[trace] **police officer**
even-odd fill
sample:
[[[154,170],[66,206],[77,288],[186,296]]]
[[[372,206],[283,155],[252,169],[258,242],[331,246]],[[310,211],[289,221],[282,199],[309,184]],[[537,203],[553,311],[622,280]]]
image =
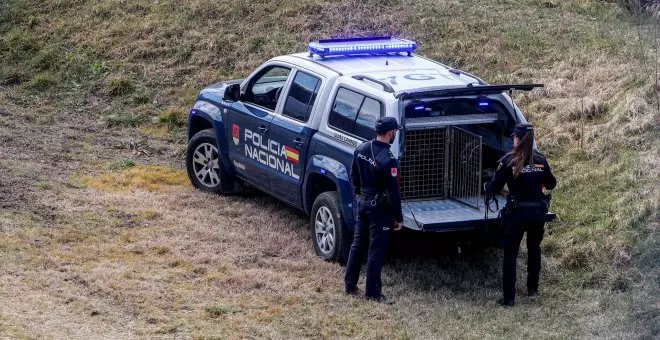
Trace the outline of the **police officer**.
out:
[[[398,181],[399,166],[397,161],[389,149],[401,127],[393,117],[385,117],[376,122],[376,139],[364,143],[355,150],[352,164],[351,177],[357,197],[357,216],[355,230],[346,268],[345,283],[345,291],[349,294],[356,294],[360,271],[365,251],[368,251],[365,298],[390,304],[394,302],[382,295],[381,271],[390,236],[391,229],[400,230],[403,222]]]
[[[502,158],[498,168],[491,182],[484,185],[488,194],[500,192],[506,183],[509,189],[506,206],[503,210],[504,225],[503,244],[504,249],[503,268],[503,298],[497,302],[502,306],[513,306],[515,302],[516,276],[516,262],[523,234],[527,231],[528,264],[527,293],[532,298],[537,298],[541,260],[540,244],[544,233],[545,216],[548,210],[549,200],[543,195],[543,188],[550,190],[556,186],[556,179],[552,173],[545,157],[533,149],[534,139],[534,130],[532,124],[519,124],[514,127],[514,148]]]

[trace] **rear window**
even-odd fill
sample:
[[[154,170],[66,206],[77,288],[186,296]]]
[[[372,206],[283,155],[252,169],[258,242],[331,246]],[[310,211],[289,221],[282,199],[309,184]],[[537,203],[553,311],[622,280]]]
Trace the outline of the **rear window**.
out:
[[[329,116],[328,123],[333,128],[367,140],[375,138],[375,123],[377,119],[383,116],[383,106],[379,101],[356,92],[341,87],[338,91]]]

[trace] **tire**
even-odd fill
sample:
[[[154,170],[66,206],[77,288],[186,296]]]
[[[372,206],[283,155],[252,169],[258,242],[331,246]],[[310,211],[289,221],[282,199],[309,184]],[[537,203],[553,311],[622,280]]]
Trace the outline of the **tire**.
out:
[[[327,261],[338,262],[342,262],[342,234],[344,231],[343,223],[338,196],[336,191],[329,191],[320,194],[315,200],[311,212],[310,221],[312,240],[316,254],[323,259]]]
[[[199,132],[192,137],[188,143],[186,155],[186,167],[189,178],[193,186],[203,191],[219,194],[223,194],[222,183],[223,176],[225,171],[220,161],[217,145],[217,141],[214,129],[208,129]]]

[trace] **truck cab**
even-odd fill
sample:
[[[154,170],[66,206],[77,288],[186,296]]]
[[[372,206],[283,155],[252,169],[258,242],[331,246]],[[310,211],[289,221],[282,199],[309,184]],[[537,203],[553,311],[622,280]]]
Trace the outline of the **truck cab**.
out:
[[[309,215],[313,244],[318,255],[327,260],[340,260],[347,253],[354,227],[355,196],[349,178],[353,152],[358,145],[375,137],[374,124],[379,117],[394,116],[404,128],[398,135],[391,148],[400,165],[400,186],[405,227],[413,230],[439,232],[484,228],[497,222],[499,207],[505,206],[503,198],[495,199],[496,207],[490,209],[484,200],[483,183],[492,177],[499,160],[512,145],[511,135],[514,125],[527,121],[507,92],[518,90],[530,91],[539,84],[489,85],[475,76],[414,54],[417,45],[412,41],[387,37],[321,40],[308,45],[308,52],[276,57],[266,62],[245,79],[219,83],[202,90],[189,116],[188,146],[186,162],[190,180],[197,188],[222,194],[239,194],[245,186],[257,188]]]

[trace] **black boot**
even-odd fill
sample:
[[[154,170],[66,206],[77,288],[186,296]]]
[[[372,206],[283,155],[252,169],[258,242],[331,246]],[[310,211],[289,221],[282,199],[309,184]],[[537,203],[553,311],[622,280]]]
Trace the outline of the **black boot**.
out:
[[[509,307],[514,306],[515,303],[513,299],[506,299],[502,298],[498,300],[498,304],[503,306],[505,307]]]

